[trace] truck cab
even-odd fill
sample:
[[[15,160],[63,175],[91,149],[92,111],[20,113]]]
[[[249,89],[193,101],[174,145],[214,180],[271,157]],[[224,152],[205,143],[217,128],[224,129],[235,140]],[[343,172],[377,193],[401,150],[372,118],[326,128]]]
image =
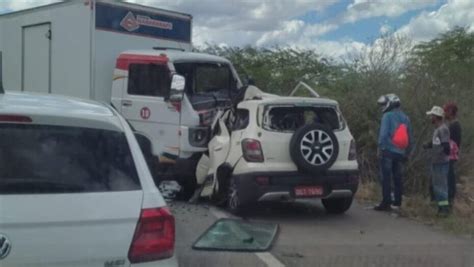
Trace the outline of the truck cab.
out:
[[[158,48],[151,50],[136,50],[124,51],[118,56],[113,76],[111,103],[128,121],[136,132],[149,166],[157,180],[177,179],[190,193],[193,189],[195,168],[200,157],[207,149],[209,138],[210,125],[217,111],[230,106],[231,100],[242,86],[237,74],[230,61],[221,57],[169,48]],[[174,76],[178,76],[184,80],[183,96],[176,98],[172,98],[171,82]]]

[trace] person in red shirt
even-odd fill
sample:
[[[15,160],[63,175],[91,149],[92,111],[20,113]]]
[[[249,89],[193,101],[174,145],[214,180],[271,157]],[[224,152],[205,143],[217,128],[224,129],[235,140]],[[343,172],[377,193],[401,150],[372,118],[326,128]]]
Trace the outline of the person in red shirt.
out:
[[[450,139],[451,151],[449,164],[448,183],[448,196],[450,204],[452,205],[456,192],[456,171],[455,173],[456,164],[459,158],[459,152],[461,144],[461,126],[457,118],[458,106],[453,102],[448,102],[443,106],[445,113],[445,117],[448,124],[449,129],[450,133]]]

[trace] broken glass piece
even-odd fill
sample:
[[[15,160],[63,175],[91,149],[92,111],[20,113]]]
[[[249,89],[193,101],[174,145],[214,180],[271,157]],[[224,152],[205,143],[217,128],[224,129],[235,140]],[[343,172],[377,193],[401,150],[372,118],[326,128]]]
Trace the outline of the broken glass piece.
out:
[[[249,222],[236,219],[220,219],[213,224],[207,231],[200,236],[193,246],[194,249],[203,250],[236,251],[246,251],[250,252],[257,251],[268,251],[273,243],[278,231],[278,224],[267,223]]]

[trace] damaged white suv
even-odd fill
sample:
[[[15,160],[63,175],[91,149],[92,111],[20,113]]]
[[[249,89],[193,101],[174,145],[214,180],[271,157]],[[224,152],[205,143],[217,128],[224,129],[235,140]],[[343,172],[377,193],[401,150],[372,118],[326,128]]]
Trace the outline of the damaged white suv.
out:
[[[226,203],[229,210],[234,213],[244,212],[249,205],[264,201],[289,201],[302,198],[320,198],[327,212],[332,213],[342,213],[349,209],[358,186],[358,164],[356,160],[355,143],[336,101],[319,97],[312,89],[308,88],[314,97],[283,97],[264,93],[251,85],[246,91],[244,99],[232,109],[226,111],[216,119],[213,128],[214,135],[209,144],[209,153],[201,158],[196,173],[198,182],[201,186],[200,197],[209,197],[221,203]]]

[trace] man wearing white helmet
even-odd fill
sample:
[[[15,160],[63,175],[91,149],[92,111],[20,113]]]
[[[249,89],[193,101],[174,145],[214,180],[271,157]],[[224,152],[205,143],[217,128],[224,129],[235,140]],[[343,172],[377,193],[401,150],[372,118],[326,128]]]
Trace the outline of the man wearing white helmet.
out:
[[[444,116],[445,114],[443,108],[435,106],[426,114],[431,117],[431,121],[435,128],[431,141],[422,146],[426,149],[431,149],[432,172],[432,176],[431,178],[434,196],[438,206],[438,215],[443,216],[447,216],[449,213],[448,188],[449,157],[450,153],[450,146],[449,142],[450,136],[450,132],[448,127],[444,121]]]
[[[383,113],[378,140],[378,148],[379,164],[382,188],[382,194],[383,198],[380,204],[373,208],[377,211],[389,211],[393,209],[399,209],[402,203],[402,164],[405,160],[410,152],[413,145],[412,130],[411,124],[409,118],[400,108],[401,105],[399,97],[394,94],[388,94],[380,97],[377,101]],[[394,199],[392,199],[392,180],[393,186]]]

